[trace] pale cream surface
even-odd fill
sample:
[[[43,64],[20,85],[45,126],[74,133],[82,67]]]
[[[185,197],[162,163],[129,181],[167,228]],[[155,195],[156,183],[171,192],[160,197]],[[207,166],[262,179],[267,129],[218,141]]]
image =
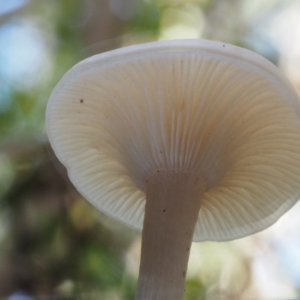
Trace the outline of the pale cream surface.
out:
[[[100,210],[134,228],[142,229],[145,203],[145,179],[158,170],[193,173],[202,178],[206,188],[193,240],[229,240],[253,233],[265,228],[273,223],[298,200],[300,193],[300,106],[297,94],[277,69],[264,59],[246,50],[222,43],[203,41],[175,41],[149,44],[145,47],[135,46],[96,56],[80,63],[68,72],[52,93],[47,110],[47,127],[50,141],[58,157],[67,167],[71,180],[82,194]]]

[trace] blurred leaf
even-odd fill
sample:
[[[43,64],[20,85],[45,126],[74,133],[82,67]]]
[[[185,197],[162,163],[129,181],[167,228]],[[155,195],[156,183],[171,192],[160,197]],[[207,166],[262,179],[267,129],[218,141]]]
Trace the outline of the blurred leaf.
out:
[[[93,246],[89,246],[84,249],[82,253],[81,270],[83,270],[83,277],[86,282],[96,284],[104,291],[110,288],[115,285],[120,285],[122,281],[122,276],[123,265],[119,257],[114,253],[110,250]]]
[[[157,34],[159,29],[160,15],[160,11],[156,4],[154,2],[150,1],[144,2],[146,1],[142,2],[141,3],[137,12],[129,22],[128,24],[130,32],[131,31],[137,30],[140,31],[148,31],[157,32]]]
[[[185,286],[185,300],[196,300],[205,299],[205,295],[206,289],[204,285],[199,281],[195,279],[191,280],[187,280]]]

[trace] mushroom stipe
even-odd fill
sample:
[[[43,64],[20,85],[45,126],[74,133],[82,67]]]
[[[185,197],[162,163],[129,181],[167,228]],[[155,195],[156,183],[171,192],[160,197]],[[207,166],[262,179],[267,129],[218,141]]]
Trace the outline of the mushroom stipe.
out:
[[[142,242],[140,271],[136,300],[182,300],[189,252],[192,241],[226,241],[243,237],[264,229],[271,225],[296,203],[300,195],[300,104],[297,92],[280,71],[268,61],[255,53],[232,45],[206,40],[177,40],[157,42],[127,47],[91,57],[74,66],[59,82],[50,96],[46,117],[49,140],[57,156],[67,168],[70,179],[82,195],[96,207],[108,215],[142,232]],[[87,96],[88,100],[78,109],[78,96],[82,105]]]

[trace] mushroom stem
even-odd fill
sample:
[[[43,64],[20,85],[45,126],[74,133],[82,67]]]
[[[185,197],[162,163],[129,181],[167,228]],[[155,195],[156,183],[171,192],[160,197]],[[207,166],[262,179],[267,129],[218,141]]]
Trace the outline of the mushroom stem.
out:
[[[142,236],[142,248],[139,279],[136,300],[182,300],[184,295],[184,286],[190,249],[195,226],[200,209],[202,196],[205,191],[205,186],[202,180],[197,176],[186,173],[164,172],[159,171],[147,179],[146,202],[144,224]]]

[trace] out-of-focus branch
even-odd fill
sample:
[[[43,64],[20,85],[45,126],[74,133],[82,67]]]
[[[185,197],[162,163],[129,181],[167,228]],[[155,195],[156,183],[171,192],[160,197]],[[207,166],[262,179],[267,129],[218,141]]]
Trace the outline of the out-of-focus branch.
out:
[[[39,153],[49,146],[49,142],[46,136],[42,135],[43,136],[39,136],[24,138],[20,138],[14,139],[12,138],[1,142],[0,147],[0,154],[3,154],[8,156],[9,158],[14,159],[21,159],[25,157],[32,156]]]
[[[109,0],[92,0],[88,1],[83,1],[83,8],[88,16],[87,21],[81,29],[80,34],[84,43],[87,47],[85,49],[85,55],[88,56],[107,51],[120,47],[121,43],[121,39],[119,37],[123,35],[123,31],[125,23],[116,16],[112,12],[109,5]]]

